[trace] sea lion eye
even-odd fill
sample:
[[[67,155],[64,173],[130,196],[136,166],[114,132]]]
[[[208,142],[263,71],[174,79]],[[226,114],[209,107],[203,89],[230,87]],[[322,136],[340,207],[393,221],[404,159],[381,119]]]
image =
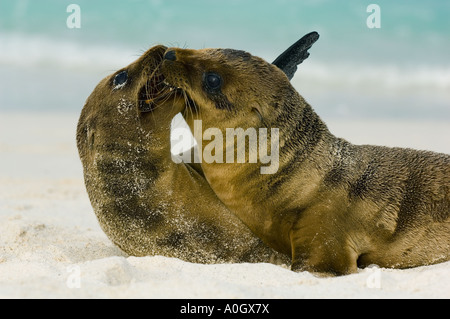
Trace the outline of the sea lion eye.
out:
[[[128,74],[126,70],[124,70],[117,74],[114,78],[113,84],[115,89],[119,88],[125,85],[128,79]]]
[[[223,81],[220,75],[212,72],[209,72],[204,74],[203,79],[204,85],[207,90],[207,91],[214,92],[219,90],[222,86]]]

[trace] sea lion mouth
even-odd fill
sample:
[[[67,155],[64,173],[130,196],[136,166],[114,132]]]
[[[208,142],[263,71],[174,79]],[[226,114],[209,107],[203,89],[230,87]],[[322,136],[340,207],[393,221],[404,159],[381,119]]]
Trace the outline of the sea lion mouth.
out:
[[[160,71],[159,65],[150,75],[148,79],[144,85],[140,89],[138,95],[138,105],[141,112],[150,112],[154,110],[156,106],[162,103],[166,102],[175,96],[179,89],[171,86],[167,84],[163,75]]]
[[[169,90],[175,94],[179,94],[179,96],[184,98],[185,102],[185,108],[181,111],[183,112],[187,110],[191,112],[197,112],[197,108],[196,104],[192,98],[189,95],[186,90],[180,87],[175,86],[171,84],[164,79],[163,81],[163,85],[165,85]],[[163,75],[160,76],[164,77]]]
[[[196,109],[194,101],[190,97],[186,91],[181,88],[174,86],[170,84],[166,81],[164,76],[161,71],[159,66],[150,76],[146,83],[140,88],[138,95],[138,105],[141,112],[151,112],[159,105],[177,97],[184,97],[185,105],[191,108]]]

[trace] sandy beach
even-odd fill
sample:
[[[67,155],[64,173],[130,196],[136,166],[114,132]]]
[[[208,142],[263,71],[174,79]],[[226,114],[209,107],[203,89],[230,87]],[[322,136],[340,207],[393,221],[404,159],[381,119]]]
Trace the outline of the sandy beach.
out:
[[[0,298],[450,298],[450,263],[405,270],[380,269],[375,267],[361,270],[356,274],[335,278],[318,278],[307,272],[295,273],[284,267],[267,264],[231,264],[209,265],[193,264],[162,256],[132,257],[126,255],[113,245],[99,227],[84,186],[81,166],[75,144],[75,129],[78,118],[77,113],[0,113]],[[450,153],[450,126],[445,122],[361,120],[327,120],[331,132],[358,144],[373,144],[410,147]]]

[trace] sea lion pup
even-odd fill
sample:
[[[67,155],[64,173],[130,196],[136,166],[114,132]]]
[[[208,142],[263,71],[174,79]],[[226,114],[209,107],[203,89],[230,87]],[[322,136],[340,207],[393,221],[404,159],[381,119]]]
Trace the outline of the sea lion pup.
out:
[[[159,69],[166,46],[156,46],[144,53],[137,61],[105,78],[97,86],[87,100],[80,117],[77,129],[77,144],[84,171],[85,183],[89,197],[101,227],[110,239],[127,254],[136,256],[159,255],[179,258],[189,262],[208,263],[235,262],[284,262],[283,256],[264,244],[235,216],[224,206],[212,191],[205,179],[189,166],[182,164],[176,164],[172,161],[170,149],[170,129],[172,117],[185,107],[183,95],[164,85]]]
[[[437,263],[450,260],[450,156],[426,151],[365,145],[357,146],[332,135],[324,123],[303,98],[291,85],[287,76],[280,68],[246,52],[228,49],[209,49],[195,50],[168,48],[161,70],[167,83],[175,88],[181,88],[196,105],[184,114],[203,153],[224,158],[219,160],[203,160],[201,165],[205,176],[214,191],[227,207],[238,216],[253,232],[270,246],[292,257],[292,269],[339,275],[353,273],[360,267],[376,264],[381,267],[406,268]],[[273,150],[279,147],[279,166],[270,174],[261,174],[262,162],[249,163],[249,159],[262,148],[245,145],[246,163],[227,163],[229,146],[234,147],[235,137],[211,151],[211,144],[198,139],[206,135],[205,141],[227,136],[227,129],[279,128],[279,143],[264,146]],[[201,119],[201,133],[195,131],[200,129],[195,119]]]

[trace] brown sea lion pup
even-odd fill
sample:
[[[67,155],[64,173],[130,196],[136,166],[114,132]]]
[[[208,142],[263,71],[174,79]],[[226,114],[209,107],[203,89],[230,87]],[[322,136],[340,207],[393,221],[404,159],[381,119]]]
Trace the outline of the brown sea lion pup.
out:
[[[292,86],[282,69],[246,52],[228,49],[210,49],[194,50],[170,48],[165,54],[162,70],[168,84],[184,91],[195,104],[184,115],[201,148],[201,155],[211,157],[202,161],[201,165],[205,176],[216,194],[255,234],[276,250],[292,256],[292,269],[339,275],[353,273],[360,267],[376,264],[382,267],[406,268],[443,262],[450,259],[450,155],[408,149],[352,144],[331,134],[326,125]],[[264,174],[262,169],[269,167],[260,160],[253,164],[251,160],[262,150],[249,142],[239,149],[239,137],[250,139],[250,129],[265,129],[270,137],[280,135],[276,143],[263,146],[280,154],[271,172]],[[245,151],[245,163],[239,162],[233,152],[230,162],[227,154],[231,150]],[[215,141],[228,135],[227,128],[236,132],[222,144]],[[249,134],[238,135],[237,128],[244,132]]]
[[[161,255],[180,258],[186,261],[204,263],[237,262],[284,262],[283,256],[264,244],[235,216],[220,202],[203,177],[189,165],[173,163],[170,148],[170,130],[172,117],[185,107],[185,100],[181,93],[164,85],[159,69],[166,46],[156,46],[144,53],[137,61],[107,77],[100,82],[87,100],[80,117],[77,129],[77,144],[84,171],[85,184],[95,213],[102,228],[109,238],[127,254],[136,256]]]

